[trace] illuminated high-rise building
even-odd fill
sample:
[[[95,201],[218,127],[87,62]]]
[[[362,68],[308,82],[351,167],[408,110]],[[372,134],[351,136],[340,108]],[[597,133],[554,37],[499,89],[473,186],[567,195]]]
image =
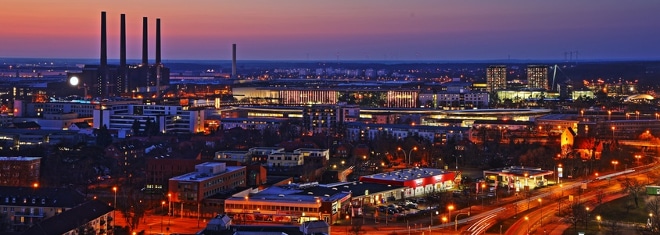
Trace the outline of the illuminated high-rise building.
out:
[[[538,89],[547,90],[549,89],[548,74],[548,67],[544,65],[528,65],[527,68],[527,72],[528,88],[531,89]]]
[[[487,89],[486,87],[487,92],[492,92],[498,90],[502,90],[506,89],[506,83],[507,69],[506,65],[492,65],[487,68],[486,81],[487,79]]]

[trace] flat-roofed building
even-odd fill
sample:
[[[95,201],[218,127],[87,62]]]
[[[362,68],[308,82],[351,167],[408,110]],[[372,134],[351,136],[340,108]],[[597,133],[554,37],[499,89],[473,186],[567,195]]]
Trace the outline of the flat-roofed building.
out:
[[[375,183],[388,185],[405,187],[403,194],[404,197],[417,197],[426,195],[428,193],[439,191],[452,189],[456,183],[456,172],[432,168],[416,168],[406,169],[384,173],[362,176],[359,179],[360,182],[371,183]]]
[[[527,72],[528,88],[531,89],[536,89],[549,90],[548,73],[548,66],[544,65],[528,65],[527,68]]]
[[[40,171],[41,157],[0,157],[0,186],[32,187],[39,182]]]
[[[227,166],[226,163],[218,162],[206,162],[195,166],[195,171],[182,175],[174,177],[169,179],[169,192],[172,196],[172,202],[187,204],[197,204],[203,201],[204,199],[219,193],[226,192],[238,187],[246,187],[246,166]]]
[[[554,174],[554,171],[533,167],[517,166],[508,167],[486,170],[483,171],[483,175],[487,185],[490,187],[507,187],[510,189],[515,189],[516,192],[521,191],[528,191],[538,187],[542,187],[548,185],[548,180],[546,176]]]
[[[247,222],[296,223],[301,223],[309,221],[323,220],[329,223],[332,223],[341,218],[340,214],[345,214],[342,210],[350,201],[351,192],[338,187],[333,187],[321,186],[315,182],[303,184],[291,184],[280,186],[273,186],[253,194],[237,194],[229,198],[225,199],[225,213],[231,216],[233,220]]]
[[[506,89],[506,85],[507,69],[506,65],[492,65],[487,68],[486,74],[487,88],[486,87],[487,92],[493,92],[493,91]]]

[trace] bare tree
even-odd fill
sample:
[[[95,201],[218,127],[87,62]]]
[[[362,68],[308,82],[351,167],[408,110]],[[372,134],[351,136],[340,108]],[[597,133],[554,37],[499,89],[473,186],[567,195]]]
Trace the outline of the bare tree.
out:
[[[625,178],[621,180],[622,187],[624,188],[625,192],[629,194],[632,198],[635,204],[635,208],[639,208],[639,195],[644,189],[645,191],[645,185],[635,179],[629,178]]]
[[[571,223],[577,233],[577,229],[579,223],[583,221],[586,221],[587,217],[587,213],[586,208],[583,203],[575,203],[570,205],[564,214],[564,218]]]
[[[653,197],[653,199],[652,199],[646,203],[646,208],[653,216],[650,217],[647,222],[647,228],[652,232],[656,232],[660,231],[660,217],[658,216],[660,212],[660,197]]]
[[[139,226],[139,222],[145,215],[147,208],[147,204],[144,199],[142,194],[137,190],[130,188],[127,190],[122,190],[123,194],[122,195],[123,198],[117,204],[118,208],[124,217],[127,225],[129,226],[131,231],[136,231]]]

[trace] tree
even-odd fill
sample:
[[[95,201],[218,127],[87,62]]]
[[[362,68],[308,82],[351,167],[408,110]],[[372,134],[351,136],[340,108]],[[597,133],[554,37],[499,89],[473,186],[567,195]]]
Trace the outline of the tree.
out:
[[[632,198],[635,204],[635,208],[639,208],[639,194],[643,191],[645,190],[645,185],[635,179],[629,178],[623,178],[621,183],[626,193],[628,193]]]
[[[112,136],[109,131],[106,125],[103,125],[102,127],[97,130],[96,131],[96,143],[98,146],[105,147],[112,143]]]
[[[121,190],[123,200],[119,200],[117,204],[117,209],[121,212],[125,219],[127,225],[130,227],[130,231],[136,231],[139,226],[139,222],[145,215],[147,208],[146,203],[141,192],[132,188],[128,187],[127,189]]]
[[[583,203],[574,203],[569,206],[564,216],[567,221],[569,221],[577,233],[577,227],[580,222],[588,220],[586,208]]]
[[[647,202],[646,207],[647,210],[654,215],[649,220],[647,224],[647,228],[652,232],[656,232],[660,231],[660,216],[657,216],[660,211],[660,197],[652,197],[654,198]]]

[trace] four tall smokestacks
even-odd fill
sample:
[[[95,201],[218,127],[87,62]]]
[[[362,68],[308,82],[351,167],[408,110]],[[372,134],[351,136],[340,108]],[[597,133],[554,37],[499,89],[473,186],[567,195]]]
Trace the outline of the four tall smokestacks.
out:
[[[126,15],[121,13],[120,30],[120,56],[119,77],[120,81],[116,84],[110,84],[107,77],[108,73],[107,48],[107,36],[106,11],[101,11],[101,45],[99,75],[97,83],[99,88],[99,91],[104,97],[110,94],[110,86],[116,85],[121,87],[123,89],[116,88],[120,92],[128,92],[129,85],[127,73],[128,73],[127,59],[126,24]],[[160,66],[162,66],[161,47],[161,36],[160,19],[156,18],[156,53],[155,64],[158,66],[157,71],[157,91],[160,91]],[[148,18],[143,16],[142,61],[141,66],[148,66]]]
[[[143,32],[142,51],[142,65],[146,66],[147,64],[148,66],[148,19],[147,17],[143,17]]]
[[[231,78],[236,78],[237,74],[236,61],[236,44],[232,44],[232,73]]]

